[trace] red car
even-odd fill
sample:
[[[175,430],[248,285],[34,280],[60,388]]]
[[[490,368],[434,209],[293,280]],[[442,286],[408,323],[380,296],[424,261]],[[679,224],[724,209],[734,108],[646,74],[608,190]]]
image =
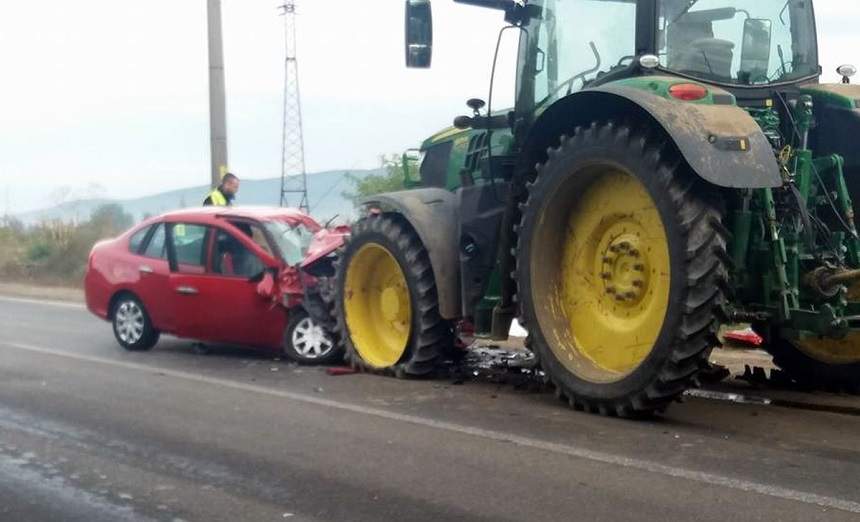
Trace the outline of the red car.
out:
[[[325,297],[327,278],[333,275],[332,259],[335,251],[342,245],[348,228],[325,229],[309,216],[295,209],[243,208],[208,207],[174,212],[147,220],[117,238],[97,243],[90,254],[85,280],[87,308],[98,317],[112,322],[115,336],[120,345],[129,350],[148,350],[154,346],[162,333],[206,342],[230,344],[282,351],[285,356],[302,363],[330,363],[343,356],[330,331],[330,315]]]

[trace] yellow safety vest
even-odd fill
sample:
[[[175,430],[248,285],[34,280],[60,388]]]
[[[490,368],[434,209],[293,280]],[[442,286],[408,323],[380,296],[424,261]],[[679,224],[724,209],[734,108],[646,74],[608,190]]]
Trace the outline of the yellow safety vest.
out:
[[[225,196],[217,188],[211,192],[208,196],[213,206],[228,206],[228,202]]]

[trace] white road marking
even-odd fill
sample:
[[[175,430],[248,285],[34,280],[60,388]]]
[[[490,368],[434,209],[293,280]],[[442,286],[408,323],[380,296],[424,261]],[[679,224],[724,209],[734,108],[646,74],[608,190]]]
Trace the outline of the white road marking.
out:
[[[4,296],[0,296],[0,302],[6,302],[23,304],[42,305],[66,308],[80,310],[86,310],[86,305],[79,303],[47,300],[15,297]]]
[[[318,406],[412,424],[485,439],[497,442],[511,443],[519,446],[622,467],[775,498],[860,514],[860,502],[854,501],[711,473],[665,465],[655,462],[586,449],[570,445],[549,442],[502,432],[393,412],[371,407],[339,402],[298,393],[274,389],[182,371],[159,368],[143,364],[120,361],[94,356],[71,353],[53,349],[17,343],[0,342],[0,345],[10,348],[160,375],[248,392],[288,399]]]

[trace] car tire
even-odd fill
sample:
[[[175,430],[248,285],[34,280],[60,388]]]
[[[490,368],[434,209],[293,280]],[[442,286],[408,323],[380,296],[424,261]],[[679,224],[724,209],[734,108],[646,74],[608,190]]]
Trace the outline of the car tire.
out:
[[[321,365],[341,362],[343,358],[343,352],[331,332],[312,318],[307,312],[301,309],[296,309],[290,312],[291,316],[284,334],[283,351],[285,357],[300,364],[313,365]]]
[[[149,315],[140,300],[131,294],[124,294],[116,300],[111,315],[114,335],[118,343],[125,349],[131,351],[145,351],[154,347],[158,341],[160,334],[153,326]]]

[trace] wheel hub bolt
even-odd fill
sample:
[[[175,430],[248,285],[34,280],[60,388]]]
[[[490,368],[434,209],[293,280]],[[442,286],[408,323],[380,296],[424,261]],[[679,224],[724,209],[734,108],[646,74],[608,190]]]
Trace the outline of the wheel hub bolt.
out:
[[[613,287],[611,286],[606,289],[607,294],[614,294],[616,293],[616,289]]]
[[[644,264],[635,264],[633,268],[634,268],[634,270],[641,272],[645,270]]]
[[[634,292],[630,291],[625,294],[624,297],[628,299],[633,299],[637,296],[636,295]]]
[[[628,252],[630,256],[638,258],[640,256],[640,252],[636,249],[632,249]]]
[[[601,276],[604,280],[608,280],[611,279],[612,275],[611,273],[605,272],[601,274]]]
[[[644,286],[644,282],[640,280],[636,280],[632,283],[634,287],[639,288],[645,287]]]

